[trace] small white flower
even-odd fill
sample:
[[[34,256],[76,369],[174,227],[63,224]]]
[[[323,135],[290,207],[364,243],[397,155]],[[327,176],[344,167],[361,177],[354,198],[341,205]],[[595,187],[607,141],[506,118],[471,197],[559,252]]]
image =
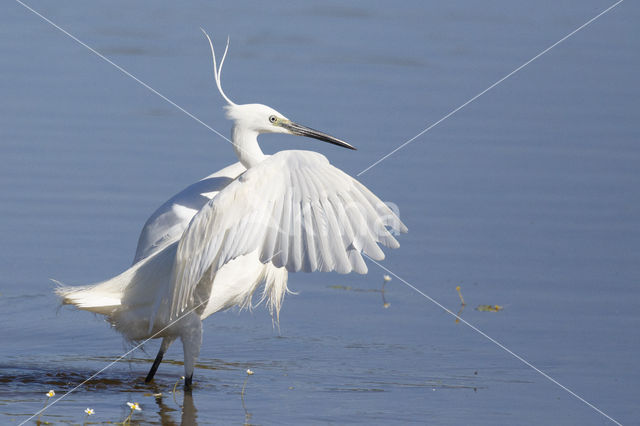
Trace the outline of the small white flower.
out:
[[[254,373],[251,369],[247,369],[246,371],[247,375],[253,375]]]
[[[93,409],[89,408],[86,408],[84,411],[86,414],[90,416],[94,414],[95,413]]]
[[[127,402],[127,404],[131,409],[132,410],[141,411],[141,409],[138,403],[136,402]]]
[[[383,280],[386,282],[388,282],[392,280],[391,276],[390,276],[386,274],[383,276]]]
[[[46,393],[47,397],[51,398],[51,397],[55,396],[55,391],[53,390],[48,390],[50,391]]]

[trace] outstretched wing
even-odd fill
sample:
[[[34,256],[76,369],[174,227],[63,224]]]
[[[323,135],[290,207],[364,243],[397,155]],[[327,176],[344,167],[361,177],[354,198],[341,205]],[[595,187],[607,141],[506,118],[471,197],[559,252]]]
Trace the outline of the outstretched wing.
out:
[[[264,263],[270,261],[277,267],[285,266],[288,271],[330,271],[367,273],[367,268],[361,253],[377,260],[384,259],[384,254],[377,243],[393,248],[400,246],[391,232],[407,232],[406,228],[390,208],[360,183],[332,165],[320,154],[308,151],[281,151],[241,175],[225,188],[196,214],[181,238],[173,271],[173,294],[171,304],[172,318],[193,305],[196,286],[207,271],[214,271],[236,257],[258,250],[260,261]]]

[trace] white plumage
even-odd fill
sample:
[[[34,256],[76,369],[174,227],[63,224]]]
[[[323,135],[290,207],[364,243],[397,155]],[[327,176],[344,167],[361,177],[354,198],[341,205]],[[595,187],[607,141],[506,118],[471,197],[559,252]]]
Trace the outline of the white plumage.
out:
[[[169,243],[178,240],[188,225],[192,217],[221,190],[247,169],[242,164],[237,162],[214,173],[191,185],[168,200],[155,211],[146,222],[140,235],[134,261],[136,263],[163,248]]]
[[[308,151],[282,151],[266,159],[237,178],[200,210],[180,239],[173,276],[172,318],[200,301],[194,299],[194,293],[204,274],[211,268],[217,270],[238,256],[256,252],[261,262],[270,262],[291,272],[336,271],[340,273],[366,273],[367,269],[360,252],[380,261],[385,256],[376,243],[380,243],[393,248],[400,246],[385,226],[394,226],[396,231],[407,231],[391,210],[360,183],[333,166],[320,154]]]
[[[288,272],[336,271],[340,273],[368,272],[362,254],[381,261],[385,256],[378,244],[394,248],[400,246],[392,234],[408,231],[395,214],[367,188],[329,163],[323,155],[309,151],[282,151],[270,156],[263,154],[257,142],[259,133],[271,132],[307,136],[352,149],[346,142],[295,123],[271,108],[260,104],[235,105],[222,91],[220,75],[226,52],[218,70],[212,45],[209,39],[213,56],[214,74],[219,91],[228,103],[226,116],[233,120],[232,143],[240,161],[195,183],[167,201],[147,220],[140,236],[133,265],[121,274],[102,283],[78,287],[59,286],[56,291],[66,303],[104,315],[127,339],[136,340],[163,337],[161,347],[146,381],[152,379],[165,351],[177,337],[182,340],[185,360],[185,388],[190,388],[194,365],[200,350],[202,335],[202,320],[216,312],[236,306],[250,307],[253,293],[263,284],[261,301],[266,300],[276,321],[287,286]]]

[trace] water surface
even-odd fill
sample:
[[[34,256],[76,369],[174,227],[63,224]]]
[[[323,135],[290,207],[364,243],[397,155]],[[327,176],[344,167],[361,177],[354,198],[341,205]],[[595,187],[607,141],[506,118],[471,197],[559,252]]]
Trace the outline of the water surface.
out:
[[[468,303],[461,316],[622,423],[635,423],[638,417],[640,290],[639,66],[638,5],[626,2],[359,178],[381,198],[396,204],[410,231],[383,265],[456,313],[460,308],[457,285]],[[0,16],[0,301],[0,423],[18,424],[43,407],[49,388],[62,395],[130,348],[97,316],[58,306],[49,277],[77,285],[107,278],[129,267],[141,225],[156,207],[183,187],[236,160],[226,142],[15,2],[4,2]],[[225,135],[230,131],[211,77],[209,50],[198,27],[205,27],[220,46],[229,34],[233,41],[222,84],[233,101],[267,103],[293,119],[345,139],[360,148],[356,153],[308,140],[276,136],[263,137],[263,150],[312,149],[324,153],[334,165],[354,175],[612,4],[605,2],[408,2],[392,7],[387,2],[302,4],[271,2],[149,2],[55,3],[35,1],[28,4]],[[447,424],[604,424],[608,420],[395,279],[386,286],[386,310],[379,291],[384,271],[371,263],[369,275],[293,274],[281,317],[280,329],[273,328],[266,310],[218,313],[205,322],[204,341],[192,400],[171,392],[182,373],[180,346],[172,347],[151,386],[142,383],[159,343],[152,341],[46,411],[41,420],[61,424],[82,422],[85,407],[95,408],[95,422],[121,421],[128,413],[126,401],[138,401],[144,409],[133,418],[149,424],[283,424],[412,423]],[[497,313],[475,311],[479,304],[498,304],[505,308]],[[248,419],[240,396],[248,367],[254,370],[243,395]]]

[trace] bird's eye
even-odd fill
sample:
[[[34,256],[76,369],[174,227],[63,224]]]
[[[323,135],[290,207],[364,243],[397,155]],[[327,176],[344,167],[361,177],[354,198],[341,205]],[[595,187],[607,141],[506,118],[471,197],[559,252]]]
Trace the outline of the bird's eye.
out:
[[[269,121],[274,124],[278,121],[278,118],[274,115],[273,115],[269,117]]]

